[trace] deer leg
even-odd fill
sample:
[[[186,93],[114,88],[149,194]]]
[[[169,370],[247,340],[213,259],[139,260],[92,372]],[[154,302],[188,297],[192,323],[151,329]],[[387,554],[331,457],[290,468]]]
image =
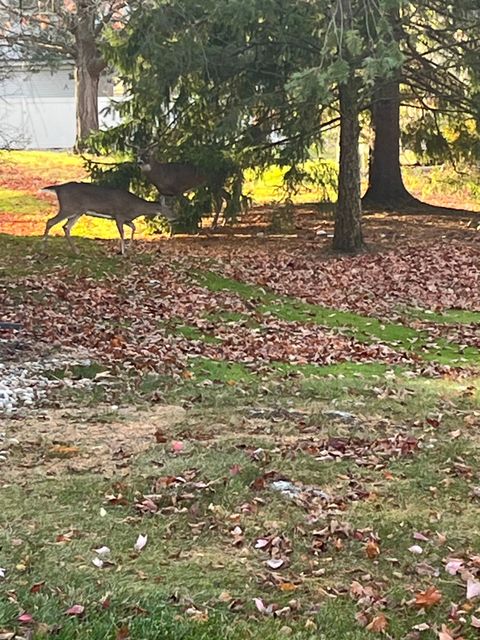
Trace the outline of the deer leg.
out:
[[[214,206],[214,211],[215,211],[212,223],[212,229],[216,229],[218,225],[218,223],[222,208],[222,200],[220,196],[216,194],[216,195],[213,196]]]
[[[47,220],[45,230],[43,236],[43,246],[46,247],[48,239],[50,229],[57,224],[62,221],[68,218],[68,215],[59,210],[59,212],[53,217]]]
[[[66,238],[73,252],[78,255],[79,252],[72,239],[70,233],[71,229],[81,216],[83,214],[77,214],[68,218],[66,223],[63,227]]]
[[[116,225],[120,235],[120,239],[121,255],[124,256],[125,254],[125,246],[124,235],[124,231],[123,227],[124,223],[118,220],[116,220]]]
[[[136,228],[135,224],[131,221],[125,221],[127,222],[123,223],[131,229],[131,233],[130,244],[133,244],[134,236],[136,229]]]

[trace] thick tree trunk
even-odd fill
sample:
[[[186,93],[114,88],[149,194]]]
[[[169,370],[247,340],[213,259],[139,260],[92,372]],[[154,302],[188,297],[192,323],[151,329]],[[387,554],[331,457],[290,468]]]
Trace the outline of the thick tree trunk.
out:
[[[96,18],[97,4],[91,0],[77,0],[77,21],[74,32],[76,47],[76,137],[75,150],[81,150],[84,146],[85,139],[93,132],[99,129],[98,102],[98,91],[100,75],[105,65],[97,45]]]
[[[406,189],[403,182],[400,164],[400,97],[399,80],[396,78],[378,85],[374,95],[374,102],[372,108],[372,123],[375,135],[369,171],[369,185],[362,201],[364,206],[388,209],[395,209],[412,203],[414,199]]]
[[[93,131],[97,131],[99,127],[98,98],[99,74],[90,72],[86,63],[78,61],[75,72],[75,88],[76,110],[76,149],[80,150],[85,140]]]
[[[360,130],[358,108],[358,97],[355,80],[352,76],[349,83],[339,86],[339,94],[341,121],[340,132],[340,147],[338,197],[336,212],[333,248],[339,251],[353,253],[363,250],[364,246],[361,221],[360,175],[359,140]]]

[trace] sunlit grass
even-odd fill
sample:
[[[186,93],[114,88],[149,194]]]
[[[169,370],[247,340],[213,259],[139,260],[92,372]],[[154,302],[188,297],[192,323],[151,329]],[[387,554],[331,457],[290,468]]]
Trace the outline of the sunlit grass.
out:
[[[69,152],[41,151],[0,151],[0,171],[3,167],[3,179],[0,188],[0,232],[18,235],[40,235],[43,231],[46,219],[57,210],[54,196],[39,196],[39,188],[49,184],[88,179],[82,157]],[[302,165],[309,178],[294,192],[289,192],[284,183],[284,178],[289,168],[273,165],[261,173],[249,169],[245,175],[244,193],[252,199],[253,204],[266,204],[290,201],[296,204],[315,202],[335,201],[335,163],[331,161],[316,162],[311,161]],[[417,196],[426,201],[441,205],[480,209],[480,190],[475,179],[465,177],[448,168],[439,167],[427,171],[406,167],[403,172],[407,187]],[[115,225],[107,221],[83,217],[73,229],[73,235],[111,239],[117,236]],[[138,227],[138,236],[146,236],[146,226],[140,223]],[[51,231],[53,235],[63,235],[61,225]],[[113,157],[104,157],[101,162],[115,161]]]

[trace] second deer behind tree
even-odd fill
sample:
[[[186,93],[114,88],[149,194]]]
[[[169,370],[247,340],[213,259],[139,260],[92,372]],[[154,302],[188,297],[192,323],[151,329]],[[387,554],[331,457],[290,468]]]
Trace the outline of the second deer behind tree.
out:
[[[224,188],[224,176],[210,176],[192,163],[172,162],[165,163],[157,161],[150,151],[140,151],[138,158],[140,168],[147,178],[157,189],[165,201],[165,197],[183,197],[185,193],[204,186],[208,186],[213,201],[214,211],[214,217],[213,226],[216,226],[222,209],[223,201],[229,203],[230,195]]]

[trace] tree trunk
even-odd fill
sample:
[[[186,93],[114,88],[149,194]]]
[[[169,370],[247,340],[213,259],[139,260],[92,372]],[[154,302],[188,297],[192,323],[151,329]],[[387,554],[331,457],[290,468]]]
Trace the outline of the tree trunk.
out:
[[[77,0],[77,21],[74,32],[76,47],[76,139],[75,150],[82,150],[85,140],[92,132],[97,131],[99,127],[98,104],[98,91],[100,74],[105,67],[101,54],[97,45],[96,20],[96,3],[91,0]]]
[[[388,209],[394,209],[406,204],[411,203],[414,199],[405,188],[402,177],[400,163],[400,99],[399,78],[379,83],[374,94],[374,102],[372,108],[372,123],[374,131],[374,143],[369,170],[369,185],[362,201],[364,206]]]
[[[338,199],[336,211],[333,248],[339,251],[353,253],[363,250],[364,244],[361,223],[360,175],[359,138],[360,133],[358,107],[358,95],[355,80],[352,74],[347,84],[339,85],[339,96],[341,120],[340,131],[340,148],[338,194]]]
[[[75,89],[76,111],[76,142],[75,146],[77,150],[81,150],[85,140],[93,131],[97,131],[99,127],[98,98],[99,74],[90,72],[87,65],[84,61],[78,60],[75,72]]]

